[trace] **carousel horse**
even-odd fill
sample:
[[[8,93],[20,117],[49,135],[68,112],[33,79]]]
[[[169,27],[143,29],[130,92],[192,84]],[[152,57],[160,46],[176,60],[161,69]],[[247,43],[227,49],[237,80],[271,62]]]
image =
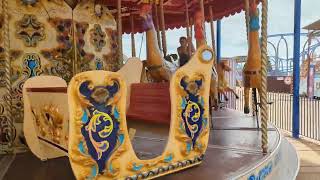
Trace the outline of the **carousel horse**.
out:
[[[157,82],[165,81],[169,81],[171,77],[172,73],[166,67],[164,63],[165,60],[162,57],[158,44],[156,33],[153,22],[151,14],[151,10],[152,6],[148,4],[144,4],[141,9],[141,11],[140,15],[143,19],[143,27],[146,32],[147,56],[146,67],[151,77]]]
[[[249,43],[249,47],[247,60],[243,69],[244,85],[245,102],[244,109],[244,113],[247,114],[250,112],[249,103],[249,96],[250,88],[253,88],[253,95],[255,95],[254,99],[257,100],[256,95],[257,95],[256,91],[257,89],[260,94],[261,90],[261,52],[259,42],[259,13],[257,8],[257,4],[255,2],[251,4],[250,10]]]
[[[225,100],[228,101],[228,100],[226,92],[232,92],[235,96],[237,100],[239,97],[233,89],[229,87],[228,83],[225,78],[225,72],[230,72],[232,69],[228,66],[228,62],[227,60],[223,60],[219,62],[217,68],[218,77],[219,81],[218,86],[218,92],[224,95]]]

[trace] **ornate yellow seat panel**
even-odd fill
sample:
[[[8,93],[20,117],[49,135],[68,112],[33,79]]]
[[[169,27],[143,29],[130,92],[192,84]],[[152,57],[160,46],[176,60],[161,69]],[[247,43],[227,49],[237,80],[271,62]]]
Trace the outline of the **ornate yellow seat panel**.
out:
[[[212,50],[205,46],[201,46],[197,51],[188,64],[178,70],[173,76],[170,83],[171,103],[171,120],[169,138],[163,154],[153,159],[145,160],[140,160],[136,155],[133,149],[128,133],[126,118],[126,84],[123,77],[120,73],[116,73],[103,71],[91,71],[78,74],[72,79],[68,88],[68,98],[70,115],[69,134],[69,156],[71,165],[74,173],[77,179],[145,179],[153,178],[178,171],[201,163],[208,144],[209,132],[209,95],[211,72],[213,60],[213,55]]]

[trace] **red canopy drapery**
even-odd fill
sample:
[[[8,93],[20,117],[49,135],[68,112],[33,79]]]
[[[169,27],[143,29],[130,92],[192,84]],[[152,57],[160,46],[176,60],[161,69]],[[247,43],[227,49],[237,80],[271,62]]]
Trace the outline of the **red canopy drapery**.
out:
[[[205,14],[206,21],[210,21],[209,12],[209,8],[212,7],[213,11],[213,19],[215,20],[235,14],[241,12],[244,8],[244,0],[204,0]],[[176,28],[185,27],[186,23],[185,14],[186,9],[185,6],[185,0],[164,0],[164,9],[165,25],[166,29],[172,29]],[[141,5],[142,0],[122,0],[122,21],[123,33],[131,33],[130,16],[131,15],[135,16],[133,17],[135,26],[134,33],[141,32],[143,31],[141,26],[142,22],[141,18],[139,16],[139,10]],[[192,18],[192,14],[199,8],[199,0],[188,0],[189,13]],[[108,6],[110,10],[116,10],[116,0],[98,0]]]

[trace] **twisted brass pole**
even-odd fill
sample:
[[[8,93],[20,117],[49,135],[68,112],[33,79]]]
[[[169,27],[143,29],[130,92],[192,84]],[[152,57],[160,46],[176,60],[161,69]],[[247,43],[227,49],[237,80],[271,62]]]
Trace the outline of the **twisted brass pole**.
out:
[[[123,55],[122,38],[122,19],[121,15],[122,17],[121,6],[121,0],[117,0],[117,29],[118,35],[117,33],[118,39],[117,38],[118,42],[118,67],[116,68],[120,69],[123,64]]]
[[[9,52],[10,48],[9,28],[8,0],[3,0],[2,9],[3,7],[4,19],[4,46],[5,52],[4,50],[5,68],[5,76],[6,86],[7,102],[6,115],[8,123],[11,128],[8,135],[9,137],[9,148],[12,148],[12,143],[14,140],[12,136],[13,135],[13,131],[12,126],[13,126],[12,111],[12,97],[11,93],[12,89],[11,76],[11,67],[10,56]]]
[[[262,145],[263,153],[267,153],[268,147],[268,135],[267,128],[268,116],[267,95],[267,64],[268,60],[267,53],[267,33],[268,13],[268,0],[262,0],[262,23],[261,36],[262,40],[261,45],[261,60],[262,58],[261,74],[262,78],[261,79],[261,94],[260,98],[261,108],[261,118],[262,138]]]

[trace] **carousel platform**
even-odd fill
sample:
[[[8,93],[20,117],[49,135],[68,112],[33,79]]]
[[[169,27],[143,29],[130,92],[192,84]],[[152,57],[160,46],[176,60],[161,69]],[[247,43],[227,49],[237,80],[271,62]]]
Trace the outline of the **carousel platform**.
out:
[[[208,180],[215,179],[219,180],[224,179],[245,179],[252,180],[261,179],[283,180],[287,179],[290,180],[295,178],[299,169],[299,162],[296,151],[290,143],[282,137],[279,131],[271,125],[268,125],[269,153],[264,155],[261,150],[261,133],[256,127],[255,120],[251,117],[245,115],[240,112],[228,109],[213,112],[213,129],[211,130],[209,144],[204,161],[201,165],[175,174],[165,176],[158,179],[171,180],[178,180],[195,179]],[[59,158],[43,162],[39,160],[30,152],[15,155],[14,161],[12,159],[10,165],[2,175],[3,179],[8,180],[26,179],[33,180],[38,180],[75,179],[73,174],[67,157]],[[134,121],[128,120],[128,127],[136,129],[136,133],[133,142],[134,148],[139,158],[146,159],[154,157],[162,153],[165,146],[169,129],[169,125],[153,124],[148,124],[144,122]]]

